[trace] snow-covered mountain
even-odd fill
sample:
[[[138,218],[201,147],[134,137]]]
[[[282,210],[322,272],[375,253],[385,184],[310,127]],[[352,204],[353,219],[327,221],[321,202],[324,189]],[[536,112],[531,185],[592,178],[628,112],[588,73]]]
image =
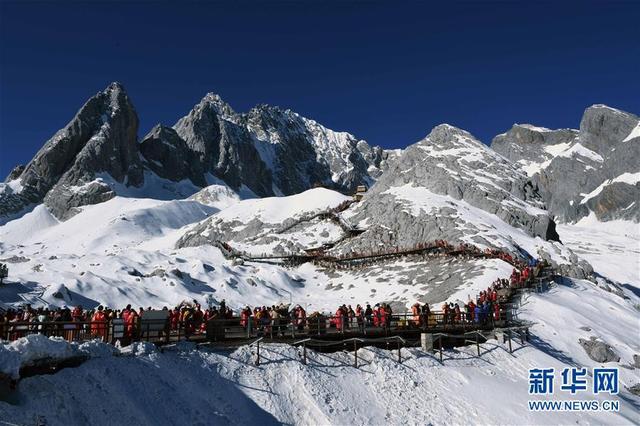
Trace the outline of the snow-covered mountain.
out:
[[[137,144],[138,118],[129,98],[120,84],[114,83],[87,101],[72,120],[49,140],[23,169],[19,168],[10,174],[6,183],[0,186],[0,218],[14,214],[29,206],[43,201],[55,216],[63,219],[71,216],[79,206],[106,201],[115,195],[112,187],[95,178],[102,172],[117,182],[136,187],[144,182],[142,163],[139,158]]]
[[[582,118],[579,130],[567,129],[554,130],[528,125],[514,125],[509,131],[494,138],[492,148],[520,166],[538,186],[552,214],[561,222],[573,222],[592,214],[602,221],[623,219],[640,222],[640,130],[640,117],[603,105],[595,105],[586,109]]]
[[[499,260],[429,259],[414,257],[366,266],[364,270],[334,270],[323,265],[306,264],[287,269],[279,265],[253,264],[246,266],[230,263],[219,249],[222,242],[250,255],[304,254],[306,250],[321,247],[330,255],[379,251],[383,248],[406,248],[438,240],[504,250],[518,257],[544,257],[566,276],[589,279],[621,295],[621,288],[594,275],[593,267],[561,243],[553,216],[546,206],[560,203],[538,173],[532,173],[532,164],[538,160],[548,182],[565,159],[583,166],[610,145],[609,158],[637,148],[637,117],[599,106],[588,109],[580,130],[553,131],[520,124],[494,141],[498,154],[465,131],[446,124],[435,127],[425,139],[405,149],[385,152],[347,134],[334,132],[291,111],[262,105],[239,115],[217,95],[209,94],[173,127],[158,125],[137,143],[137,115],[121,85],[114,83],[87,102],[68,126],[56,134],[23,170],[17,169],[0,188],[5,226],[0,227],[0,260],[12,263],[12,274],[21,281],[32,283],[24,297],[36,296],[51,303],[66,303],[78,296],[92,303],[126,304],[132,301],[143,304],[176,303],[186,297],[225,298],[231,303],[270,303],[286,294],[309,299],[320,308],[361,297],[407,306],[417,300],[437,302],[482,288],[489,279],[507,274],[511,266]],[[340,192],[325,188],[309,189],[318,183],[345,191],[362,182],[372,186],[357,204]]]
[[[499,278],[507,278],[514,267],[500,258],[409,254],[349,265],[322,261],[285,263],[277,259],[254,259],[262,255],[298,255],[321,249],[330,258],[361,253],[392,252],[439,240],[505,251],[520,259],[545,258],[563,279],[546,293],[530,295],[517,311],[521,318],[532,322],[530,343],[509,354],[498,340],[488,339],[479,359],[470,347],[447,351],[444,366],[417,348],[403,349],[404,364],[397,364],[381,349],[362,349],[360,370],[348,366],[350,354],[309,354],[313,362],[302,367],[293,348],[276,344],[265,349],[270,362],[253,367],[249,347],[223,354],[198,351],[187,343],[161,353],[141,342],[121,351],[91,343],[75,349],[65,342],[54,343],[69,353],[82,349],[95,359],[52,376],[25,379],[19,384],[24,394],[20,407],[0,402],[0,417],[27,423],[40,414],[48,421],[71,418],[85,424],[92,404],[108,402],[110,420],[142,423],[177,422],[187,417],[197,421],[373,424],[394,423],[407,416],[416,423],[468,423],[470,416],[485,423],[574,423],[575,415],[526,411],[528,368],[535,367],[603,366],[583,349],[584,341],[614,347],[616,360],[605,365],[619,367],[623,408],[617,413],[583,412],[579,421],[638,423],[637,396],[640,347],[631,334],[637,327],[640,302],[640,229],[634,208],[623,195],[637,190],[638,117],[599,106],[588,109],[580,130],[551,130],[520,124],[495,139],[491,150],[466,131],[445,124],[435,127],[426,138],[404,149],[385,152],[347,134],[334,132],[287,110],[262,105],[240,115],[215,95],[208,95],[173,127],[157,125],[138,143],[136,114],[122,87],[116,83],[90,100],[64,129],[48,142],[25,168],[17,168],[0,188],[0,262],[9,264],[9,285],[0,287],[0,305],[98,306],[172,306],[186,300],[215,305],[224,300],[231,308],[293,302],[313,311],[333,312],[341,304],[390,303],[398,313],[418,301],[437,306],[446,301],[464,303]],[[177,411],[138,396],[147,388],[186,385],[197,397],[177,395]],[[361,182],[371,186],[360,202],[343,193]],[[100,387],[95,387],[95,368],[106,373]],[[448,406],[431,397],[447,392]],[[405,389],[418,389],[415,400],[406,397]],[[0,344],[0,356],[17,351]],[[566,222],[580,218],[580,222],[556,225],[554,216]],[[29,340],[19,350],[29,354]],[[51,405],[51,395],[64,403]]]
[[[221,178],[235,190],[244,184],[257,195],[262,196],[296,194],[317,185],[321,185],[344,191],[353,191],[358,184],[370,184],[381,174],[386,156],[382,148],[374,147],[346,132],[335,132],[292,111],[261,104],[244,114],[238,114],[217,95],[210,93],[173,127],[177,135],[185,141],[189,148],[197,154],[199,168]]]
[[[131,101],[121,84],[115,82],[86,102],[72,120],[51,138],[26,166],[17,166],[0,186],[0,223],[4,223],[43,202],[55,217],[64,220],[79,212],[80,207],[106,201],[117,195],[157,196],[159,188],[167,198],[179,198],[188,196],[209,185],[222,182],[243,196],[291,195],[319,185],[350,193],[359,184],[371,184],[381,173],[388,155],[380,147],[372,147],[348,133],[334,131],[288,110],[262,105],[245,114],[237,114],[217,95],[209,94],[172,128],[160,125],[155,127],[138,143],[138,117]]]

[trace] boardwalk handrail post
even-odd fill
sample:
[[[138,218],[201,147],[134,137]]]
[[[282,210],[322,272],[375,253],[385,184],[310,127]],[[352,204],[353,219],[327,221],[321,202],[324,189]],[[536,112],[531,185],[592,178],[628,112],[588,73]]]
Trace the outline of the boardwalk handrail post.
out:
[[[260,340],[258,340],[257,342],[256,361],[255,363],[257,367],[258,366],[260,365]]]
[[[358,340],[354,339],[354,357],[355,355],[354,362],[354,367],[357,368],[358,368],[358,352],[357,354],[358,349],[357,345],[357,341]]]
[[[480,357],[480,353],[479,338],[479,333],[477,332],[475,333],[476,337],[476,342],[478,357]]]
[[[400,339],[397,339],[398,349],[398,363],[402,364],[401,348],[401,344]]]
[[[511,329],[508,329],[507,335],[508,335],[509,352],[512,353],[512,349],[511,334]]]
[[[307,364],[307,356],[306,343],[307,342],[303,343],[303,362],[306,366]]]

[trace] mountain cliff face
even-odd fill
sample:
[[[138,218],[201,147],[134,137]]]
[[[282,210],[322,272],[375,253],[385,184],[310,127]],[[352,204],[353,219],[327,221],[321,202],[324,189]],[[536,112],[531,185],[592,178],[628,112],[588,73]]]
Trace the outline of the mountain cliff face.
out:
[[[145,182],[145,175],[156,181],[154,175],[174,183],[189,180],[196,187],[205,187],[213,182],[225,184],[237,192],[251,196],[291,195],[319,185],[346,192],[363,183],[371,184],[382,172],[387,155],[380,147],[373,147],[347,133],[334,131],[289,110],[261,105],[244,114],[238,114],[217,95],[209,94],[173,127],[157,125],[138,143],[138,116],[122,85],[114,83],[88,101],[66,127],[57,132],[34,157],[28,165],[16,167],[0,186],[0,220],[4,223],[42,201],[58,219],[65,220],[77,213],[79,207],[106,201],[114,197],[120,188],[141,187]]]
[[[140,151],[144,159],[145,166],[161,177],[174,181],[179,181],[185,179],[189,179],[195,184],[199,186],[206,186],[206,182],[204,179],[204,172],[200,163],[198,153],[190,149],[186,143],[177,133],[173,128],[157,124],[142,140],[140,146]]]
[[[343,191],[352,191],[360,183],[370,183],[381,174],[386,156],[382,148],[374,147],[346,132],[335,132],[292,111],[266,105],[259,105],[245,114],[238,114],[217,95],[208,94],[189,114],[178,121],[174,127],[175,131],[198,156],[198,161],[204,171],[209,172],[222,179],[234,189],[244,185],[259,196],[290,195],[301,192],[314,186],[320,185]]]
[[[442,238],[452,242],[467,242],[476,245],[492,247],[509,246],[498,240],[506,233],[494,219],[500,219],[505,226],[517,229],[530,237],[540,237],[545,240],[558,240],[555,224],[545,209],[542,199],[525,175],[510,162],[492,151],[467,132],[449,125],[445,124],[435,127],[426,138],[404,150],[354,210],[349,221],[368,230],[349,244],[348,249],[363,250],[372,249],[381,245],[410,245]]]
[[[205,172],[209,172],[223,180],[234,189],[239,189],[244,184],[256,194],[261,196],[273,194],[271,175],[252,143],[251,138],[247,130],[242,124],[239,116],[217,95],[209,94],[190,111],[188,115],[179,120],[174,127],[175,131],[186,143],[190,150],[194,152],[198,166]]]
[[[68,124],[51,138],[26,166],[21,173],[12,173],[7,184],[0,187],[0,217],[14,213],[32,204],[44,202],[57,217],[63,219],[70,217],[79,206],[101,202],[112,198],[115,194],[109,186],[101,183],[95,176],[105,172],[118,182],[126,185],[139,186],[143,181],[143,170],[138,154],[137,140],[138,120],[135,110],[121,84],[114,83],[91,98]]]
[[[604,221],[618,219],[640,221],[640,207],[637,202],[640,198],[640,120],[637,116],[602,105],[595,105],[585,110],[579,130],[564,129],[552,130],[526,125],[515,125],[507,132],[494,138],[491,146],[497,152],[518,164],[521,169],[531,176],[543,196],[553,215],[561,222],[573,222],[591,214]]]
[[[360,184],[373,185],[386,171],[406,166],[413,171],[381,179],[389,184],[391,179],[404,179],[405,185],[426,178],[430,192],[453,197],[497,215],[508,223],[548,240],[556,238],[553,226],[546,222],[545,215],[531,214],[530,206],[522,208],[521,201],[538,203],[540,195],[553,216],[563,222],[572,222],[593,213],[599,220],[626,219],[640,222],[640,121],[637,116],[601,105],[594,105],[585,111],[579,130],[567,129],[553,130],[527,125],[518,125],[493,140],[492,147],[500,156],[480,147],[473,137],[450,126],[438,126],[430,136],[431,143],[415,149],[385,151],[347,133],[333,131],[292,111],[266,105],[258,105],[246,113],[237,113],[216,94],[208,94],[172,127],[157,125],[138,143],[138,116],[122,85],[115,82],[86,102],[71,121],[51,138],[26,166],[17,166],[0,186],[0,223],[19,216],[33,206],[43,202],[58,219],[65,220],[77,213],[80,207],[106,201],[130,188],[145,188],[163,180],[167,188],[178,182],[189,190],[175,192],[175,198],[187,196],[213,183],[225,185],[241,195],[262,197],[298,194],[318,185],[349,194]],[[487,161],[498,165],[506,175],[491,174],[486,167]],[[419,161],[429,161],[429,171],[418,168]],[[385,186],[377,184],[372,192],[383,194]],[[476,186],[469,186],[468,179],[479,179]],[[506,200],[505,191],[516,200]]]

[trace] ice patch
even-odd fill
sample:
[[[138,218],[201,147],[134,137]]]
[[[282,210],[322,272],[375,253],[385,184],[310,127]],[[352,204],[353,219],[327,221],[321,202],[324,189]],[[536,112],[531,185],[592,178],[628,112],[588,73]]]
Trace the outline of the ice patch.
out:
[[[602,156],[595,152],[585,147],[579,143],[576,143],[570,148],[557,155],[560,157],[566,157],[570,158],[576,155],[578,155],[582,157],[587,158],[593,161],[602,163],[604,160]]]
[[[632,173],[627,172],[613,179],[610,179],[604,182],[594,190],[587,194],[580,194],[584,196],[580,203],[580,204],[584,204],[593,198],[599,195],[605,187],[614,183],[618,182],[625,183],[630,185],[634,185],[640,182],[640,172]]]
[[[640,137],[640,120],[634,129],[632,129],[632,130],[628,136],[623,140],[623,142],[627,142]]]

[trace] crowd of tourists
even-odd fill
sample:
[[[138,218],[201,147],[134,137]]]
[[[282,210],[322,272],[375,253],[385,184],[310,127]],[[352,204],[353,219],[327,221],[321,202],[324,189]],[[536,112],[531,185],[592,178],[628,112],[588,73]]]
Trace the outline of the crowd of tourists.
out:
[[[144,315],[145,311],[154,311],[151,307],[134,309],[130,304],[122,309],[113,309],[100,305],[93,309],[84,309],[80,304],[72,309],[66,306],[51,309],[43,307],[33,308],[28,304],[23,307],[16,309],[10,308],[6,312],[0,311],[0,332],[8,331],[11,339],[11,335],[16,336],[30,332],[46,332],[70,337],[79,331],[88,332],[93,336],[106,338],[108,331],[108,325],[119,319],[125,337],[134,338],[140,333],[140,320]],[[198,302],[184,303],[170,310],[165,306],[160,310],[168,312],[166,316],[170,330],[183,329],[185,334],[194,334],[200,331],[204,331],[206,322],[211,319],[233,318],[233,310],[227,307],[224,299],[219,306],[213,306],[203,310]],[[2,334],[0,338],[7,337]]]
[[[444,303],[438,311],[433,311],[427,303],[412,305],[410,314],[395,314],[388,303],[368,304],[340,305],[333,314],[325,315],[315,312],[309,315],[301,305],[290,306],[285,304],[254,307],[245,306],[237,316],[223,299],[218,306],[210,306],[205,309],[197,302],[184,302],[173,308],[163,307],[161,311],[166,311],[167,331],[180,332],[187,336],[205,332],[207,323],[211,320],[229,320],[246,329],[252,329],[259,333],[282,335],[292,329],[301,332],[313,328],[334,328],[340,331],[351,330],[363,331],[367,327],[391,328],[393,320],[395,326],[418,327],[431,327],[439,325],[472,324],[485,325],[505,318],[502,303],[509,297],[509,291],[524,286],[539,272],[542,264],[533,259],[518,269],[514,268],[509,279],[498,279],[466,304],[459,301]],[[4,312],[0,310],[0,338],[15,338],[25,334],[39,332],[66,336],[70,340],[74,338],[74,333],[83,332],[106,340],[109,332],[109,326],[118,323],[125,338],[135,339],[140,333],[140,322],[146,311],[153,311],[152,307],[136,309],[129,305],[122,309],[113,309],[101,306],[91,309],[85,309],[81,306],[50,309],[45,307],[33,308],[29,305],[17,309],[11,308]],[[436,244],[448,247],[447,241],[437,240]],[[503,255],[501,251],[489,254]],[[459,249],[470,249],[462,245]],[[512,263],[514,259],[503,259]]]

